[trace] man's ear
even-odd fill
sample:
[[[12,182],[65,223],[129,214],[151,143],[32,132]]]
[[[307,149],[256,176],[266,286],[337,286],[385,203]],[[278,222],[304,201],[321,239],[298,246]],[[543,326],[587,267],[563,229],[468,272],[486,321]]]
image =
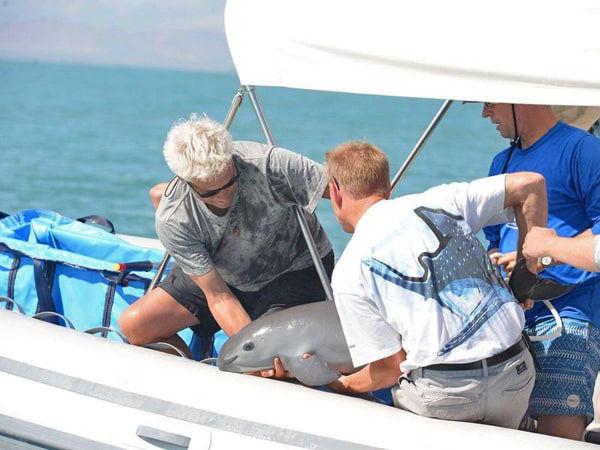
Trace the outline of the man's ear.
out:
[[[338,187],[334,181],[330,181],[329,186],[329,191],[331,202],[334,203],[337,208],[340,209],[343,203],[343,201],[341,193]]]

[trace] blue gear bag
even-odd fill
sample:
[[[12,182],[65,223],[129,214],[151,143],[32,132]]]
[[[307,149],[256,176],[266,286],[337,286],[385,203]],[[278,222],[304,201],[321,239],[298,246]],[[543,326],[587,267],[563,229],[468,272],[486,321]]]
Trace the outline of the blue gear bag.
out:
[[[65,317],[77,330],[84,331],[100,327],[117,331],[117,336],[110,336],[108,332],[104,332],[105,337],[118,339],[118,316],[131,304],[146,292],[164,255],[163,251],[131,244],[113,233],[111,221],[99,221],[96,215],[92,221],[70,219],[52,211],[37,209],[27,210],[0,218],[0,295],[14,300],[0,306],[8,309],[19,308],[27,315],[49,312],[44,320],[66,326]],[[179,334],[193,350],[198,346],[190,329],[186,329]]]

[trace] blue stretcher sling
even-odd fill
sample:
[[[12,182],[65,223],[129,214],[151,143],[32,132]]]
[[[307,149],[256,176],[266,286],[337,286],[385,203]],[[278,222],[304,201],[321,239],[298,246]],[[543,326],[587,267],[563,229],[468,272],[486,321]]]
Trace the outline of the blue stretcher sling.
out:
[[[23,211],[0,219],[0,296],[11,298],[15,304],[9,303],[0,306],[12,310],[17,304],[26,315],[34,315],[45,312],[56,313],[43,319],[64,326],[64,316],[76,330],[84,331],[100,327],[116,330],[117,336],[103,335],[112,339],[118,339],[118,316],[133,302],[145,294],[164,255],[163,251],[131,244],[100,226],[65,217],[53,211],[38,209]],[[190,347],[197,346],[192,332],[188,328],[179,334]]]

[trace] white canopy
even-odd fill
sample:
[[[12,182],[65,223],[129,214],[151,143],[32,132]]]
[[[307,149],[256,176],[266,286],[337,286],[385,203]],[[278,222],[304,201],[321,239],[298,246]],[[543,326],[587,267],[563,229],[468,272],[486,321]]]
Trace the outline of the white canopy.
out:
[[[397,96],[497,102],[570,105],[600,105],[600,3],[596,0],[507,0],[492,3],[479,0],[434,1],[429,0],[227,0],[225,16],[226,32],[230,50],[242,85],[271,86]]]

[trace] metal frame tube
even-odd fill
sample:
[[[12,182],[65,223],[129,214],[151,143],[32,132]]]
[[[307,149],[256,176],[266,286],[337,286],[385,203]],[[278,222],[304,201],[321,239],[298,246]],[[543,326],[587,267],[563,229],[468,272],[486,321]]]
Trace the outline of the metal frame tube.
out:
[[[312,259],[316,269],[325,293],[328,300],[333,300],[333,295],[329,279],[326,273],[319,254],[317,250],[316,245],[308,227],[306,220],[299,207],[296,204],[293,209],[308,247]],[[253,108],[264,135],[269,145],[276,145],[273,136],[253,86],[244,86],[248,94]]]
[[[452,100],[446,100],[443,105],[442,105],[421,137],[417,142],[415,146],[391,182],[391,189],[393,190],[406,173],[411,164],[412,164],[431,134],[447,111],[450,106],[453,102]]]
[[[223,123],[224,127],[229,130],[230,126],[234,119],[237,112],[241,105],[243,101],[244,94],[244,90],[241,86],[234,96],[229,110],[225,119]]]

